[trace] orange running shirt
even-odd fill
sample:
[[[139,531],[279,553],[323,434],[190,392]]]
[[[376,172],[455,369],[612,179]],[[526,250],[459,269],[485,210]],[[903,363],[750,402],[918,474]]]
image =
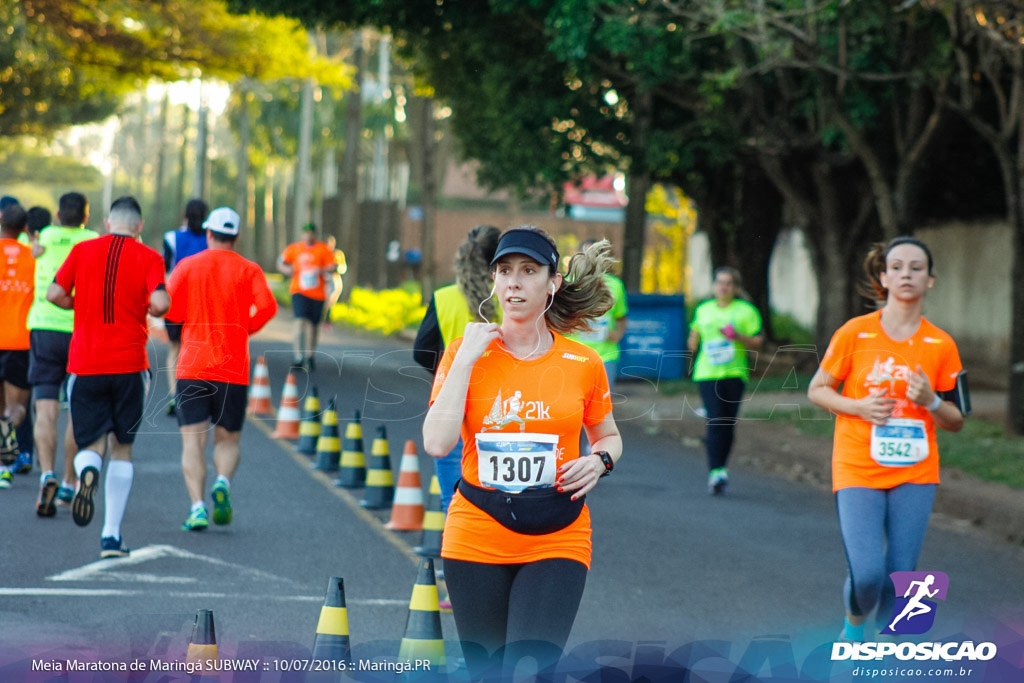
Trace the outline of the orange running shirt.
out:
[[[29,348],[29,331],[27,327],[27,320],[34,296],[34,278],[35,262],[30,248],[13,239],[2,238],[0,242],[0,256],[3,260],[0,272],[0,311],[4,311],[4,324],[0,325],[0,350],[24,350]]]
[[[495,339],[472,369],[461,433],[463,442],[462,475],[468,483],[480,486],[476,437],[478,433],[538,433],[558,436],[557,467],[579,456],[580,433],[583,425],[596,425],[603,421],[612,408],[608,383],[603,364],[596,351],[554,332],[553,347],[542,358],[526,361],[516,359]],[[589,509],[584,506],[580,516],[565,529],[546,535],[524,535],[511,531],[456,493],[451,501],[443,534],[442,557],[491,564],[522,563],[555,558],[573,559],[590,567],[591,537]],[[430,402],[437,398],[461,342],[461,338],[449,345],[437,369]]]
[[[309,245],[304,242],[290,243],[281,256],[284,263],[293,265],[294,271],[290,284],[289,292],[293,294],[298,293],[312,299],[321,300],[326,299],[325,282],[320,270],[336,265],[334,254],[325,243],[319,242]]]
[[[836,419],[833,456],[833,491],[853,487],[888,489],[906,483],[939,483],[939,457],[932,414],[925,408],[906,399],[907,372],[921,366],[936,392],[952,390],[962,366],[956,345],[950,335],[923,318],[917,332],[905,341],[893,341],[881,326],[881,310],[849,320],[835,333],[821,364],[823,370],[843,383],[841,395],[855,399],[865,398],[872,390],[887,388],[889,396],[897,399],[892,419],[922,421],[927,432],[928,456],[914,464],[896,466],[879,464],[871,455],[872,424],[860,417],[839,414]]]
[[[208,249],[180,261],[171,274],[167,285],[172,304],[166,319],[184,324],[176,374],[179,379],[199,379],[243,385],[249,385],[249,336],[263,327],[277,311],[277,306],[261,268],[235,252],[222,249]]]

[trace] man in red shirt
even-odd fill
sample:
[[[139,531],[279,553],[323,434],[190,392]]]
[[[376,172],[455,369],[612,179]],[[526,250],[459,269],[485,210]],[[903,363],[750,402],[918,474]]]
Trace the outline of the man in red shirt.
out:
[[[28,313],[33,300],[35,263],[30,248],[18,242],[18,236],[26,226],[27,218],[26,211],[16,202],[3,208],[0,218],[0,309],[4,311],[0,331],[0,431],[0,490],[12,486],[12,470],[19,454],[18,442],[14,430],[26,418],[30,389],[28,378],[29,350]]]
[[[74,435],[79,451],[73,460],[80,484],[71,505],[74,522],[83,527],[90,522],[94,512],[94,497],[104,456],[109,455],[104,492],[104,524],[101,536],[101,558],[128,556],[129,552],[122,541],[120,528],[133,479],[132,448],[150,378],[147,350],[148,331],[147,313],[155,317],[164,316],[171,303],[164,284],[164,265],[161,255],[138,240],[143,224],[139,203],[132,197],[121,197],[113,203],[105,223],[109,234],[74,246],[49,287],[46,300],[62,308],[75,310],[75,324],[69,351],[68,370],[71,375],[68,388]]]
[[[182,470],[191,501],[190,513],[182,528],[187,531],[200,531],[208,528],[209,520],[203,493],[207,472],[206,447],[210,424],[214,426],[214,465],[218,475],[211,492],[214,505],[214,524],[229,524],[232,519],[230,484],[240,460],[239,439],[245,416],[250,363],[248,339],[275,315],[277,306],[262,270],[235,251],[240,221],[237,212],[223,206],[212,211],[203,226],[206,230],[207,249],[182,261],[171,274],[168,285],[172,306],[166,317],[171,321],[183,323],[182,344],[177,363],[176,411],[183,440]]]
[[[322,318],[326,296],[325,277],[330,277],[337,269],[334,253],[327,245],[317,239],[316,226],[311,223],[303,226],[303,240],[289,245],[278,259],[277,266],[281,273],[291,278],[290,288],[295,318],[293,345],[294,353],[293,366],[311,370],[314,364],[313,357],[318,341],[318,325]]]

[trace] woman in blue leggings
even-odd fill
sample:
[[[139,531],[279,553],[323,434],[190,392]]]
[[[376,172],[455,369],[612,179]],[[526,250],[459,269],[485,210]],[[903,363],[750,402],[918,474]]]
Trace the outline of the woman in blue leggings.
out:
[[[956,432],[963,426],[963,413],[952,400],[962,368],[955,341],[921,315],[925,296],[934,283],[932,256],[926,245],[911,237],[900,237],[886,244],[875,245],[863,265],[874,296],[885,305],[872,313],[851,319],[836,332],[807,393],[812,402],[836,414],[832,471],[839,523],[849,568],[843,592],[847,615],[840,638],[863,642],[866,618],[875,610],[877,623],[889,625],[895,596],[890,573],[915,570],[939,480],[939,457],[935,434],[936,427]]]

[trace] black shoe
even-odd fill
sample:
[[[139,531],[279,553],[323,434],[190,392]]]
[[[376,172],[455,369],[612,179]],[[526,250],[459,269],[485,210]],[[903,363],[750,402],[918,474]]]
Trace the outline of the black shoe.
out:
[[[43,517],[53,517],[56,513],[56,509],[55,500],[59,486],[55,476],[47,476],[44,482],[41,486],[36,511],[38,516]]]
[[[72,513],[75,524],[83,527],[89,524],[94,514],[94,506],[93,497],[98,484],[99,472],[94,466],[86,466],[80,475],[79,488],[72,502]]]

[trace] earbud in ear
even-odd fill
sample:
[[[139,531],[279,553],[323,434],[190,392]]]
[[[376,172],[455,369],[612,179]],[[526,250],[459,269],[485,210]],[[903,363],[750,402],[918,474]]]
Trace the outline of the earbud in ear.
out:
[[[556,292],[556,287],[554,283],[552,283],[551,286],[551,296],[554,297]]]

